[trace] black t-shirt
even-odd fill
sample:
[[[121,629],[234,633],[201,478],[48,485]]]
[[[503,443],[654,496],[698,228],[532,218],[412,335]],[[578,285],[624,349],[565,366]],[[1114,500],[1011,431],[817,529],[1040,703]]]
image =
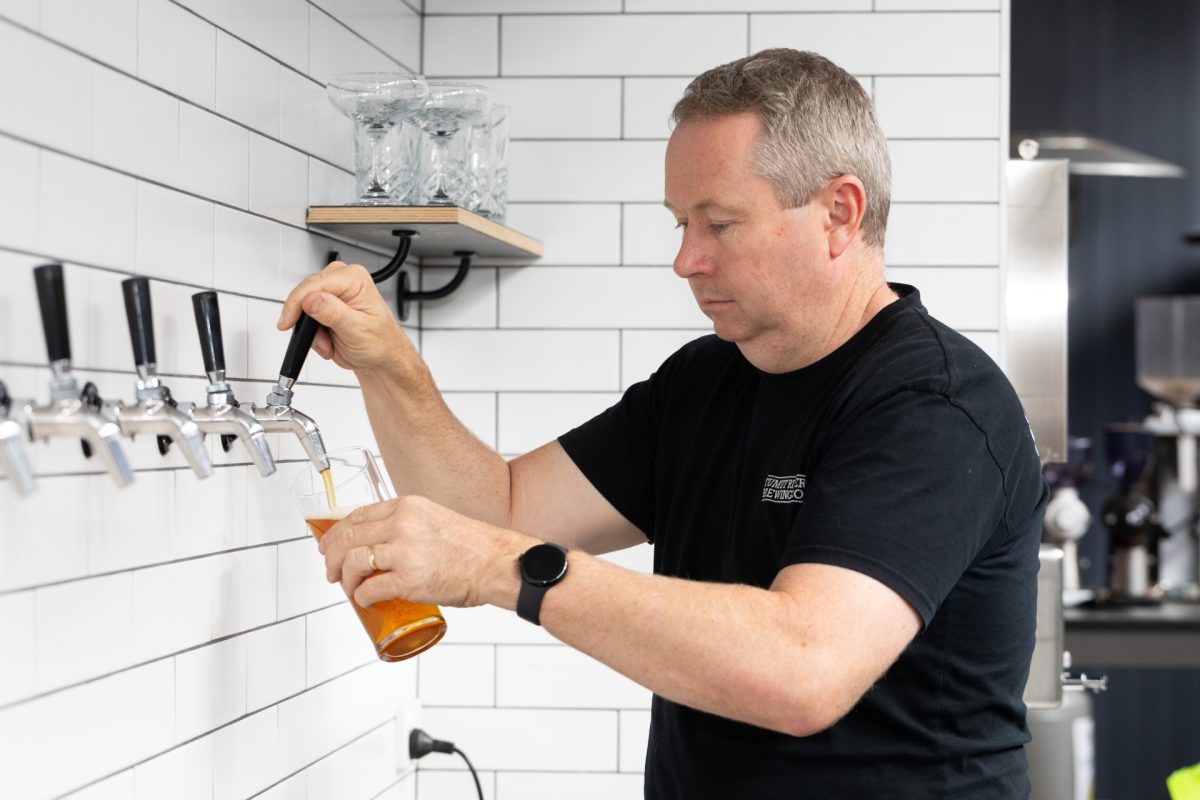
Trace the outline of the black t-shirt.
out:
[[[633,385],[616,405],[559,439],[565,450],[598,490],[654,544],[654,572],[689,579],[769,586],[782,568],[802,561],[837,565],[864,573],[898,592],[919,614],[925,626],[881,680],[835,725],[810,737],[793,737],[703,712],[654,696],[646,766],[646,797],[655,800],[756,800],[926,798],[1026,798],[1029,792],[1023,744],[1028,740],[1022,695],[1034,642],[1037,554],[1046,492],[1037,454],[1020,403],[1000,369],[975,344],[928,316],[914,288],[895,285],[900,295],[839,349],[808,367],[785,374],[763,374],[734,345],[707,335],[674,353],[649,380]]]

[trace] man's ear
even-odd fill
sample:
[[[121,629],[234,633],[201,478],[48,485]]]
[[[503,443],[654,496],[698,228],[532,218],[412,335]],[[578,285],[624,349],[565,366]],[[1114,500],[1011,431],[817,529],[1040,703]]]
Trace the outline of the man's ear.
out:
[[[858,178],[851,175],[845,175],[831,181],[821,194],[828,213],[826,232],[831,260],[835,260],[841,256],[859,234],[866,209],[866,193],[864,185]]]

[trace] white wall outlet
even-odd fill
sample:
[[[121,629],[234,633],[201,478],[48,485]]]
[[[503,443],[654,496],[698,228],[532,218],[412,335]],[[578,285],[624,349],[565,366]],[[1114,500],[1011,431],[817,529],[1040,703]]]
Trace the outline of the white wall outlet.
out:
[[[413,729],[421,726],[422,707],[417,697],[409,697],[401,700],[398,705],[396,713],[396,765],[397,775],[403,775],[416,770],[416,762],[410,758],[408,749],[410,733]]]

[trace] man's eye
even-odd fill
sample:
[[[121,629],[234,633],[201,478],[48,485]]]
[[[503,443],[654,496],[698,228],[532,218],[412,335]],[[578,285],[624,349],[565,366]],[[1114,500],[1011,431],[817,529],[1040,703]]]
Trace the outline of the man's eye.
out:
[[[674,226],[676,230],[682,229],[686,229],[687,225],[687,220],[677,220],[676,225]]]
[[[731,224],[727,222],[721,223],[714,222],[709,224],[709,228],[715,233],[720,233],[726,230]]]

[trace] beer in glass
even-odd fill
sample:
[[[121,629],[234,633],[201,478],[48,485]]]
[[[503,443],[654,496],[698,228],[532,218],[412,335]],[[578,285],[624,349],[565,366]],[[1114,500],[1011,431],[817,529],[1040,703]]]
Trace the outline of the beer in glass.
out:
[[[291,493],[302,512],[308,527],[318,541],[338,522],[359,506],[387,500],[392,496],[372,455],[362,448],[346,448],[328,453],[331,466],[328,476],[318,471],[310,464],[291,484]],[[371,639],[381,661],[401,661],[431,648],[446,632],[446,624],[439,607],[400,599],[384,600],[364,609],[350,597],[350,602]]]

